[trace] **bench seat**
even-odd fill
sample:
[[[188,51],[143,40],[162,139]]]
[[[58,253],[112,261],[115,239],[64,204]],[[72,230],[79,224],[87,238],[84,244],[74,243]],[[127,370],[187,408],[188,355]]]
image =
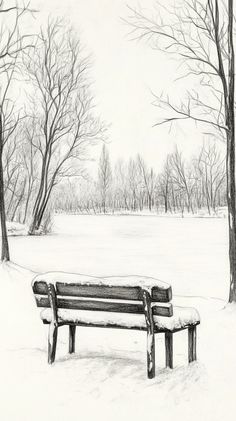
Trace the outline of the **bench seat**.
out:
[[[98,312],[83,310],[58,309],[58,322],[61,324],[65,324],[74,323],[83,326],[113,327],[140,330],[147,330],[146,320],[144,314],[129,314],[105,312],[101,311]],[[181,330],[200,323],[200,317],[198,311],[193,308],[174,306],[173,311],[174,315],[171,317],[153,316],[153,319],[156,332],[162,332],[167,331],[174,332],[178,330]],[[51,323],[52,319],[52,311],[49,307],[42,310],[40,315],[43,322],[46,323]]]

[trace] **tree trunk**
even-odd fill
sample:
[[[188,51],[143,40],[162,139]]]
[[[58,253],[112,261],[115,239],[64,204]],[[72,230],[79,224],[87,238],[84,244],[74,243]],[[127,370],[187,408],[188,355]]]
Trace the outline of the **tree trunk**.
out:
[[[39,230],[42,223],[45,212],[48,204],[51,193],[52,187],[48,190],[46,197],[43,197],[42,201],[38,207],[37,211],[34,215],[33,221],[30,227],[29,233],[30,235],[34,235],[36,231],[38,231]]]
[[[235,70],[235,63],[233,39],[233,0],[228,0],[228,54],[229,52],[228,81],[229,85],[228,89],[227,114],[226,113],[228,131],[227,132],[227,155],[226,159],[227,179],[227,194],[228,214],[229,236],[229,251],[230,273],[230,285],[229,302],[236,302],[236,213],[236,209],[235,202],[236,198],[235,193],[235,127],[234,104],[235,76],[234,74]]]
[[[9,261],[10,257],[8,241],[6,223],[5,207],[4,188],[3,168],[2,161],[2,147],[0,144],[0,197],[0,209],[1,229],[2,246],[1,255],[1,260],[4,261]]]
[[[151,213],[152,210],[152,198],[150,194],[148,192],[148,208]]]
[[[43,158],[41,173],[40,178],[40,184],[36,199],[34,204],[33,211],[33,215],[32,222],[30,227],[29,232],[30,235],[34,235],[37,230],[39,229],[41,221],[40,218],[40,211],[44,205],[44,203],[47,193],[47,179],[48,175],[47,173],[51,157],[50,156],[51,148],[50,150],[50,145],[47,145],[46,150],[45,156]]]

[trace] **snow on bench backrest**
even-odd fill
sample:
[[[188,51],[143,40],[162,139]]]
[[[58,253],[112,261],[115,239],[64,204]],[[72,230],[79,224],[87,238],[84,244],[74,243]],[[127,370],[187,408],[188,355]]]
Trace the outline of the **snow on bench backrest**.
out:
[[[143,306],[142,302],[136,304],[135,301],[142,301],[143,294],[143,290],[147,291],[150,295],[153,306],[153,314],[164,316],[172,316],[173,313],[172,304],[168,302],[172,299],[172,291],[170,285],[153,278],[140,276],[114,276],[101,278],[88,276],[84,275],[59,272],[49,272],[47,273],[38,275],[33,281],[33,290],[36,295],[36,302],[39,307],[50,307],[50,303],[48,297],[48,284],[54,285],[57,298],[57,307],[81,310],[89,310],[108,311],[130,313],[143,313]],[[77,300],[75,297],[82,298]],[[100,301],[104,299],[107,301]],[[88,300],[90,298],[94,300]]]

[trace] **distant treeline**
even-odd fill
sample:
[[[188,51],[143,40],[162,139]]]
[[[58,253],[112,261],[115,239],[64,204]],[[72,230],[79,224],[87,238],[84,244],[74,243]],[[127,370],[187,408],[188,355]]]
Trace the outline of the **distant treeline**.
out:
[[[146,210],[158,212],[190,212],[194,213],[205,208],[209,214],[216,212],[219,207],[226,205],[226,183],[225,158],[213,142],[203,145],[199,153],[187,161],[176,147],[174,152],[168,155],[164,163],[162,171],[157,173],[153,168],[149,167],[139,154],[135,159],[123,160],[118,160],[112,168],[107,148],[104,144],[100,158],[96,179],[71,179],[61,185],[56,196],[55,205],[56,210],[60,212],[105,213],[124,211],[138,212]]]

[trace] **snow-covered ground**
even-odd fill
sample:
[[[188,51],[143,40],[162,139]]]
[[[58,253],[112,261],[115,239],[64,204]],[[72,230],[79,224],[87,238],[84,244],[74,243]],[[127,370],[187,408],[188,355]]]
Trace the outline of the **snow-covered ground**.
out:
[[[184,419],[214,421],[233,418],[236,383],[236,361],[235,357],[236,339],[236,308],[232,306],[224,307],[228,293],[227,221],[223,219],[177,219],[152,217],[114,216],[56,216],[55,234],[45,237],[10,237],[11,256],[14,263],[0,266],[1,291],[2,298],[0,309],[2,313],[0,411],[3,421],[65,421],[74,419],[91,420],[137,420],[150,419],[177,420]],[[172,284],[175,304],[197,307],[201,315],[201,324],[198,330],[198,362],[187,366],[187,332],[176,333],[174,339],[174,371],[164,369],[164,344],[162,335],[157,336],[156,361],[156,378],[150,381],[146,377],[146,333],[108,329],[78,328],[75,356],[67,356],[68,333],[66,328],[61,328],[56,363],[52,366],[47,365],[46,347],[47,327],[42,325],[32,296],[30,284],[35,272],[60,270],[101,276],[133,274],[152,276]]]
[[[26,225],[21,223],[13,222],[8,221],[7,224],[7,231],[9,236],[24,236],[28,234],[28,229]]]
[[[166,218],[154,216],[93,216],[59,215],[55,218],[53,234],[46,236],[10,237],[11,258],[13,262],[37,272],[58,271],[76,272],[98,276],[137,274],[158,278],[172,285],[175,294],[182,295],[197,295],[227,299],[228,294],[227,219],[203,218]]]

